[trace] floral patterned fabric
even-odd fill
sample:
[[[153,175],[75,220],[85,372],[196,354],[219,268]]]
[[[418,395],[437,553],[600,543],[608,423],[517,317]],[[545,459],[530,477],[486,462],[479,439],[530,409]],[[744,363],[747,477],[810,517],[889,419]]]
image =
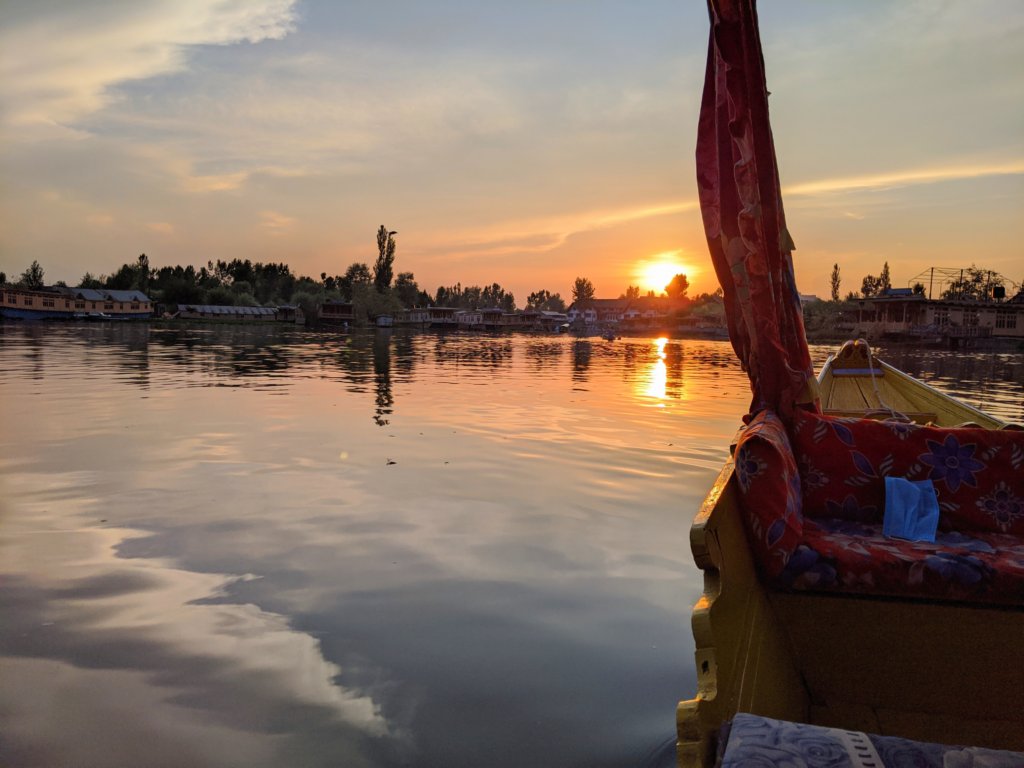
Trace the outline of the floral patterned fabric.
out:
[[[875,757],[881,760],[881,768],[1019,768],[1024,765],[1024,753],[973,747],[964,747],[912,741],[902,738],[876,735],[778,720],[740,712],[734,717],[722,739],[724,746],[719,763],[722,768],[857,768],[868,764],[878,766]]]
[[[792,449],[784,425],[774,413],[766,410],[756,415],[744,431],[736,447],[734,465],[749,536],[761,566],[768,576],[774,578],[783,572],[790,556],[802,539],[802,521],[800,480]]]
[[[723,293],[730,340],[750,379],[753,396],[751,414],[767,406],[786,416],[795,404],[815,401],[817,384],[810,359],[792,261],[793,242],[786,227],[779,177],[768,111],[768,95],[754,0],[707,0],[711,25],[704,89],[698,125],[696,156],[698,194],[709,251]]]
[[[866,420],[830,418],[813,413],[798,413],[789,439],[780,418],[768,410],[757,414],[742,434],[735,453],[735,472],[748,535],[760,569],[768,579],[785,588],[969,601],[1024,606],[1024,513],[1024,432],[973,429],[944,429]],[[883,536],[884,477],[888,475],[932,480],[938,491],[942,518],[935,542],[913,542]]]
[[[884,537],[881,523],[862,523],[839,519],[808,519],[804,521],[802,542],[787,560],[787,567],[778,579],[779,583],[798,589],[851,592],[868,594],[950,599],[1024,606],[1024,539],[1013,535],[977,531],[968,533],[939,531],[935,542],[914,542]]]
[[[1024,537],[1024,432],[969,428],[927,427],[897,422],[830,417],[802,411],[795,418],[791,435],[801,476],[805,514],[812,518],[838,518],[857,522],[872,523],[880,521],[885,508],[884,477],[889,476],[917,480],[932,479],[937,492],[941,514],[940,529],[1014,534]]]

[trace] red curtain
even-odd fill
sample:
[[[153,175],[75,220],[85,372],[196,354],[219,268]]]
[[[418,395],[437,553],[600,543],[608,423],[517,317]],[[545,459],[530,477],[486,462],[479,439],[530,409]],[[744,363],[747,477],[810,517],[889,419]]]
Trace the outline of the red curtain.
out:
[[[778,172],[768,112],[768,96],[754,0],[708,0],[711,27],[705,83],[699,122],[696,155],[698,190],[710,255],[723,290],[730,340],[750,378],[753,395],[751,415],[767,407],[786,417],[797,403],[816,403],[816,383],[810,361],[792,263],[793,244],[785,223]]]

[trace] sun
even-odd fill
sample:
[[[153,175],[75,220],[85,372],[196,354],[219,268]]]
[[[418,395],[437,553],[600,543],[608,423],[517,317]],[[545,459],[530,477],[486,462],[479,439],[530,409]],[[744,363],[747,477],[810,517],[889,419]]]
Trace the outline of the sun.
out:
[[[660,295],[676,274],[686,274],[692,284],[693,278],[693,270],[679,260],[677,251],[660,254],[638,263],[636,273],[641,288],[644,292],[652,290]]]

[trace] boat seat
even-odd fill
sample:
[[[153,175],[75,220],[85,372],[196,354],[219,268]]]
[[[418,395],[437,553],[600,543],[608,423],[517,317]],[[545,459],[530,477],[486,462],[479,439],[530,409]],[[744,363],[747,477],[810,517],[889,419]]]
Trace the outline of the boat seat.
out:
[[[797,413],[789,432],[775,414],[764,410],[752,419],[736,446],[735,468],[748,535],[761,572],[774,584],[787,589],[974,602],[1016,608],[1024,608],[1024,432],[973,428],[939,428],[903,423],[829,417],[809,412]],[[935,543],[906,541],[882,535],[886,476],[934,481],[940,508],[939,531]]]
[[[975,747],[954,746],[918,741],[774,719],[740,712],[724,727],[718,743],[723,747],[716,764],[722,768],[750,768],[754,766],[827,766],[831,768],[949,768],[955,767],[1020,768],[1024,763],[1024,753]]]

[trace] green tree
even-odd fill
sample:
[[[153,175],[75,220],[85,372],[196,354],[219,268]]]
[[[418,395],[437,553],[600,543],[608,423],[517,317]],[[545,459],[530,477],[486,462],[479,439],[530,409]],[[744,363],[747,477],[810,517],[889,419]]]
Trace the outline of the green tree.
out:
[[[19,285],[23,286],[27,288],[36,290],[44,288],[44,271],[37,261],[33,260],[29,267],[24,270],[19,280]]]
[[[841,281],[839,264],[835,263],[830,277],[831,299],[834,303],[840,301],[840,287]]]
[[[130,290],[135,286],[137,269],[133,264],[123,264],[118,270],[107,278],[105,282],[105,287],[115,290]]]
[[[881,273],[879,277],[879,283],[880,291],[890,289],[892,286],[891,282],[889,264],[885,262]]]
[[[631,300],[638,299],[640,296],[641,290],[639,286],[628,285],[626,291],[620,298]]]
[[[546,290],[541,290],[528,295],[526,308],[542,311],[565,312],[565,302],[557,292],[553,294]]]
[[[877,295],[881,289],[881,279],[872,275],[868,275],[863,278],[862,282],[861,293],[863,297],[867,298]]]
[[[301,309],[306,319],[307,323],[311,323],[317,316],[319,310],[320,302],[318,295],[310,292],[302,291],[296,291],[292,298],[293,303]]]
[[[93,289],[100,288],[103,286],[103,279],[94,277],[90,272],[86,272],[80,280],[77,287]]]
[[[675,275],[667,286],[665,286],[665,292],[672,298],[684,298],[689,288],[689,283],[686,275],[681,273]]]
[[[222,306],[232,306],[236,304],[236,294],[232,289],[226,286],[216,286],[207,291],[205,297],[205,302],[211,305]]]
[[[956,280],[952,281],[942,293],[942,298],[981,301],[986,301],[991,299],[994,287],[1004,287],[1004,278],[992,270],[980,269],[973,265],[962,272],[962,276]]]
[[[403,306],[408,307],[414,307],[418,302],[421,292],[412,272],[401,272],[396,277],[394,287],[394,293]]]
[[[136,279],[134,287],[141,292],[148,294],[149,288],[149,284],[152,272],[148,258],[145,253],[139,255]]]
[[[369,267],[364,263],[354,263],[349,266],[344,274],[338,282],[338,288],[341,293],[343,298],[347,301],[352,301],[357,287],[367,285],[372,282],[372,278]]]
[[[0,285],[2,285],[6,284],[7,280],[7,276],[5,272],[4,271],[0,271]]]
[[[925,286],[922,282],[918,282],[913,285],[912,290],[913,294],[923,296],[925,295]]]
[[[393,277],[393,267],[396,245],[393,237],[398,231],[390,231],[382,224],[377,232],[378,257],[374,267],[373,280],[378,292],[383,293],[390,287]]]
[[[593,301],[595,297],[595,290],[593,284],[589,279],[582,277],[577,277],[574,282],[572,289],[573,303],[580,309],[588,307]]]

